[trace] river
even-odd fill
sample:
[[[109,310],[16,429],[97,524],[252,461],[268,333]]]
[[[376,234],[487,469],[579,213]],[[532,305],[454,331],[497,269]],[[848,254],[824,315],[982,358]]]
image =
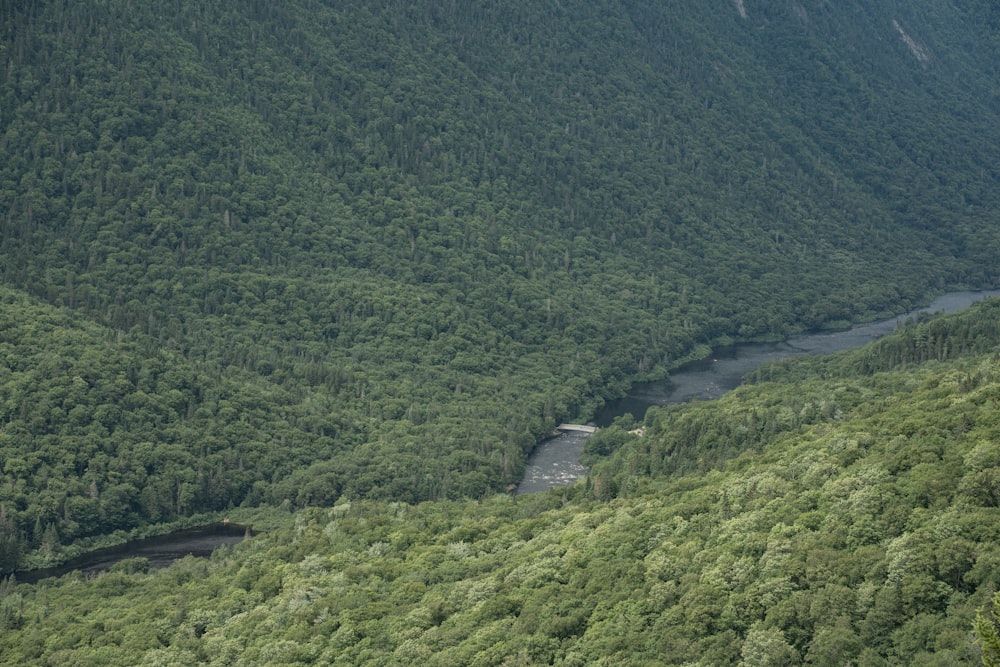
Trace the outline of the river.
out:
[[[55,567],[15,572],[18,583],[35,583],[44,578],[61,576],[77,570],[86,575],[92,575],[108,569],[115,564],[128,558],[146,558],[151,568],[165,567],[176,560],[189,555],[202,557],[209,556],[218,547],[242,542],[252,531],[246,526],[220,522],[196,528],[184,529],[165,535],[136,540],[121,545],[95,550]]]
[[[681,366],[666,380],[634,384],[623,398],[609,402],[594,415],[593,423],[600,427],[610,425],[616,417],[629,413],[641,422],[650,406],[683,402],[696,398],[704,400],[715,399],[740,385],[745,375],[763,364],[795,356],[809,354],[828,354],[861,346],[896,329],[904,321],[923,313],[949,313],[959,311],[982,299],[1000,295],[1000,290],[953,292],[940,296],[929,305],[889,319],[858,325],[844,331],[803,334],[778,343],[750,343],[733,345],[714,351],[710,357]],[[587,434],[573,432],[545,440],[538,444],[527,461],[525,474],[515,493],[530,493],[570,485],[589,471],[579,461]]]
[[[597,426],[607,426],[618,416],[629,413],[641,421],[650,406],[681,402],[694,398],[713,399],[738,386],[745,374],[765,363],[798,355],[831,353],[860,346],[894,330],[900,322],[921,313],[956,312],[983,298],[1000,295],[1000,290],[948,293],[934,300],[930,305],[890,319],[856,326],[846,331],[800,335],[780,343],[739,344],[717,350],[708,358],[681,366],[667,380],[635,384],[624,398],[607,403],[593,418]],[[249,531],[243,525],[219,523],[94,551],[57,567],[15,573],[19,582],[28,583],[78,570],[88,575],[105,570],[125,558],[144,557],[151,567],[163,567],[186,555],[209,556],[216,547],[241,542]],[[524,477],[516,490],[518,494],[542,491],[555,487],[569,486],[589,472],[579,461],[588,433],[570,432],[539,443],[528,460]]]

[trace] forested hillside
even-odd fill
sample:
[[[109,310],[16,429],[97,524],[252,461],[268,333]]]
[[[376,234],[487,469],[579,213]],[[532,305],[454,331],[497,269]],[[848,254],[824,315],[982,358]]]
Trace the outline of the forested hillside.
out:
[[[532,445],[560,420],[582,418],[637,377],[663,376],[674,363],[723,340],[781,336],[899,310],[951,286],[987,287],[998,280],[1000,186],[995,17],[985,2],[691,3],[646,1],[530,3],[346,2],[74,2],[0,2],[0,271],[3,278],[0,461],[0,570],[55,559],[69,542],[234,506],[328,506],[342,497],[404,502],[482,497],[517,481]]]
[[[651,410],[644,435],[627,434],[619,424],[594,434],[620,441],[617,450],[588,483],[540,494],[409,504],[358,500],[268,518],[270,532],[205,559],[187,559],[153,572],[143,558],[123,562],[91,581],[77,574],[31,586],[0,585],[0,653],[18,664],[182,665],[632,665],[980,665],[980,646],[973,633],[973,620],[1000,584],[1000,301],[992,299],[962,315],[918,324],[857,352],[784,364],[763,380],[711,402]],[[689,446],[693,437],[703,438],[693,470],[670,463],[670,453]],[[717,444],[738,443],[740,451],[721,451]]]

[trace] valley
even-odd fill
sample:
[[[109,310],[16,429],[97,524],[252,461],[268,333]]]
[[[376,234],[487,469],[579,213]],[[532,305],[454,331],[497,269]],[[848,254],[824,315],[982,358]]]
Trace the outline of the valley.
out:
[[[329,0],[90,2],[0,2],[0,574],[0,656],[18,664],[511,664],[977,664],[991,649],[975,619],[996,590],[995,307],[989,299],[953,316],[921,318],[851,351],[764,364],[719,400],[653,406],[642,416],[613,418],[583,443],[586,478],[551,492],[510,495],[537,444],[562,423],[584,423],[639,383],[659,383],[715,350],[847,329],[907,312],[941,294],[1000,287],[1000,128],[998,11],[986,1],[697,4],[649,0],[524,3]],[[57,566],[90,551],[227,518],[267,534],[156,570],[133,560],[91,579],[75,574],[19,585],[12,572]]]

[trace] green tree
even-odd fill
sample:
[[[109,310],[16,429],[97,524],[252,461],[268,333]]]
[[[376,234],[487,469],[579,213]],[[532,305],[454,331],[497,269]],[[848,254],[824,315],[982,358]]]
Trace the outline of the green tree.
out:
[[[987,667],[1000,667],[1000,593],[995,593],[989,603],[978,612],[973,625],[982,654],[983,664]]]
[[[762,623],[755,623],[748,632],[741,648],[741,656],[740,667],[776,667],[800,664],[801,657],[798,653],[788,642],[780,629],[764,627]]]

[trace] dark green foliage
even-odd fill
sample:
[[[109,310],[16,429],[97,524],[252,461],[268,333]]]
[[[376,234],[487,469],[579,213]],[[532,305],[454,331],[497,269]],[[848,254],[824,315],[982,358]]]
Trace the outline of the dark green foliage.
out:
[[[924,315],[904,322],[896,331],[872,344],[843,354],[785,361],[760,367],[748,375],[747,382],[779,381],[787,382],[810,377],[832,378],[847,375],[862,374],[867,375],[929,361],[944,361],[971,354],[980,354],[994,350],[1000,334],[1000,299],[993,298],[974,304],[966,312],[946,317]],[[974,374],[962,380],[965,389],[974,389],[984,378]]]
[[[581,461],[585,466],[610,455],[631,439],[631,436],[636,434],[636,428],[635,419],[630,413],[622,417],[616,418],[611,426],[597,430],[594,434],[588,437],[585,443]]]
[[[899,367],[995,349],[996,319],[921,322],[859,355],[759,377],[802,382],[740,391],[726,403],[654,412],[642,437],[622,423],[592,440],[589,455],[607,457],[584,490],[510,501],[490,496],[519,478],[529,449],[561,420],[582,418],[637,377],[662,376],[675,361],[720,341],[780,336],[900,310],[946,286],[995,284],[1000,251],[996,16],[986,2],[777,4],[748,10],[675,2],[446,3],[432,2],[48,2],[0,1],[0,570],[50,562],[102,535],[238,506],[337,507],[291,514],[298,527],[212,566],[184,561],[164,575],[133,561],[66,596],[60,586],[0,591],[3,655],[27,662],[201,662],[502,664],[628,662],[630,657],[714,663],[894,659],[915,664],[936,652],[962,659],[969,604],[995,581],[990,518],[1000,502],[1000,462],[990,446],[994,372],[986,357],[940,374],[898,371]],[[953,528],[948,550],[932,551],[938,532]],[[764,469],[772,454],[800,476]],[[113,613],[93,599],[135,602]],[[484,499],[422,506],[422,500]],[[866,585],[852,605],[842,593]]]
[[[57,560],[60,543],[241,504],[257,490],[259,502],[275,500],[268,484],[319,458],[327,458],[350,442],[351,432],[337,415],[326,414],[252,374],[209,375],[171,352],[146,349],[130,337],[91,325],[81,325],[66,313],[3,290],[0,294],[0,395],[3,407],[0,500],[1,569],[12,569],[24,551],[35,550],[44,561]]]

